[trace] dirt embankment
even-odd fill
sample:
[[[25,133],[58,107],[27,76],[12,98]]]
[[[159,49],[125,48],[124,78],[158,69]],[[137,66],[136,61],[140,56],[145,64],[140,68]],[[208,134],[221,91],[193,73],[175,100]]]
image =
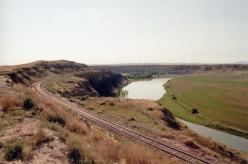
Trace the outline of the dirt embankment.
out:
[[[203,73],[212,73],[210,72],[218,73],[222,73],[232,71],[248,71],[248,65],[228,64],[220,64],[216,65],[119,65],[113,66],[109,65],[109,66],[104,65],[94,66],[89,66],[92,68],[107,68],[120,73],[140,72],[158,73],[171,74],[178,74],[182,75],[186,74]]]
[[[61,60],[59,61],[40,61],[28,64],[17,66],[13,66],[13,68],[8,66],[8,71],[1,71],[10,77],[14,83],[20,83],[29,86],[35,82],[40,80],[43,78],[50,76],[59,75],[63,76],[69,73],[73,77],[77,77],[77,81],[70,81],[72,80],[66,81],[73,84],[70,89],[67,89],[64,93],[63,91],[64,96],[86,96],[84,95],[93,96],[114,96],[115,91],[122,86],[127,84],[127,79],[123,76],[108,69],[94,69],[90,68],[86,65],[70,61]],[[4,66],[2,66],[0,70],[4,70]]]

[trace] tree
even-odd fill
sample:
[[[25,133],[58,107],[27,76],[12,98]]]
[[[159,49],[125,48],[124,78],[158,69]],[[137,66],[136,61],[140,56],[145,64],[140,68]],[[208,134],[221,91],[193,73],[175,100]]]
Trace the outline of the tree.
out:
[[[191,114],[195,114],[199,113],[197,109],[196,108],[192,108],[191,112],[193,113]]]
[[[121,89],[117,91],[119,92],[116,93],[116,97],[120,98],[118,99],[127,98],[128,94],[128,91],[126,90]]]

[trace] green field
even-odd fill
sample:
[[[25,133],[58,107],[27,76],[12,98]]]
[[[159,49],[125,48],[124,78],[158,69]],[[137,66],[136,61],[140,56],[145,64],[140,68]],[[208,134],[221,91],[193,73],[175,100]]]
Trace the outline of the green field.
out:
[[[199,124],[207,126],[232,133],[236,135],[242,136],[248,138],[248,75],[237,75],[194,75],[181,77],[173,79],[169,81],[164,85],[166,93],[159,101],[161,103],[172,112],[175,116],[188,121]],[[191,109],[195,108],[200,112],[197,114],[192,114]]]

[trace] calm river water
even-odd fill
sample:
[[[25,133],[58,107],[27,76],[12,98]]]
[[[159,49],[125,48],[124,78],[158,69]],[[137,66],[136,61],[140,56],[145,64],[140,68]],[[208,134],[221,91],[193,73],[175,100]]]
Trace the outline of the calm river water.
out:
[[[165,92],[163,85],[165,83],[172,78],[162,78],[158,79],[155,79],[147,81],[143,81],[133,82],[127,86],[122,89],[129,91],[128,98],[135,99],[145,99],[158,100],[162,97]],[[235,148],[248,152],[248,139],[246,139],[232,135],[229,134],[224,132],[218,131],[213,129],[198,125],[182,120],[178,119],[182,122],[195,131],[203,135],[208,136],[218,141]]]

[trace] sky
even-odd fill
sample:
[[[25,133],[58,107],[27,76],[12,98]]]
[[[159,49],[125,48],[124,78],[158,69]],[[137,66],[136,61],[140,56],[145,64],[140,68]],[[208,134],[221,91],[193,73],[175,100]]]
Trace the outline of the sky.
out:
[[[0,65],[9,65],[22,64],[40,60],[68,60],[89,65],[96,64],[144,63],[231,63],[239,61],[248,61],[248,0],[127,0],[28,0],[0,0]]]

